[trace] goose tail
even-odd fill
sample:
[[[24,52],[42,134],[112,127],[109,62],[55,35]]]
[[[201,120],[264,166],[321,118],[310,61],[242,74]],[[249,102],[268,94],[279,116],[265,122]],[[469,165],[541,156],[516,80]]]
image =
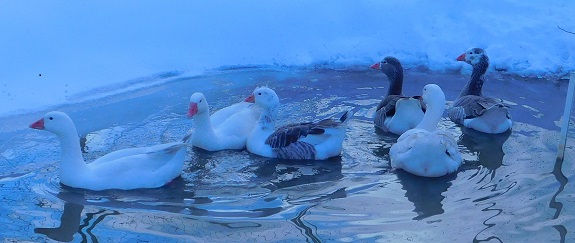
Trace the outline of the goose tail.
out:
[[[354,113],[353,109],[351,109],[347,111],[340,117],[339,121],[343,124],[344,124],[352,117]]]

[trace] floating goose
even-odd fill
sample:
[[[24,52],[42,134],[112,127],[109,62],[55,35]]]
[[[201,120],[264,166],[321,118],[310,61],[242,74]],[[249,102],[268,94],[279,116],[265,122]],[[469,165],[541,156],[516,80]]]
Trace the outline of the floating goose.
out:
[[[429,177],[439,177],[455,171],[462,163],[462,158],[455,140],[449,132],[437,130],[437,126],[443,114],[445,107],[445,96],[440,87],[434,84],[429,84],[424,87],[422,97],[427,106],[427,110],[421,122],[413,129],[407,131],[399,137],[397,143],[392,146],[389,153],[392,167],[402,169],[415,175]]]
[[[68,115],[62,112],[54,111],[48,113],[42,118],[30,125],[32,129],[44,130],[54,133],[60,140],[61,151],[60,174],[60,183],[72,187],[93,190],[118,189],[126,190],[140,188],[156,188],[165,185],[181,174],[185,159],[186,145],[182,142],[176,142],[140,148],[132,148],[115,151],[101,157],[88,164],[83,160],[79,139],[75,125]]]
[[[448,115],[451,120],[456,123],[484,133],[497,134],[508,131],[512,126],[512,120],[507,106],[499,99],[484,97],[482,93],[482,87],[485,80],[484,75],[486,72],[489,64],[489,60],[484,50],[480,48],[471,48],[459,56],[456,60],[465,62],[472,65],[473,69],[470,80],[453,103],[451,108],[448,109]]]
[[[221,120],[214,122],[211,118],[208,104],[204,94],[197,92],[190,97],[189,109],[186,115],[194,120],[195,129],[191,136],[191,145],[210,151],[215,151],[227,149],[244,149],[246,145],[246,140],[252,129],[256,124],[259,118],[260,113],[260,109],[254,106],[247,106],[242,109],[235,110],[235,112],[225,112],[228,116]]]
[[[253,93],[255,104],[263,109],[258,122],[248,139],[246,146],[249,152],[265,157],[291,159],[304,159],[321,160],[340,155],[345,134],[346,128],[346,122],[352,115],[352,111],[347,111],[339,119],[329,118],[317,122],[295,123],[286,125],[279,128],[275,129],[276,118],[279,105],[279,99],[277,95],[272,89],[265,87],[256,88]]]
[[[393,57],[385,57],[383,60],[371,66],[372,69],[380,69],[388,78],[390,85],[387,95],[379,104],[376,109],[376,113],[374,121],[375,126],[386,132],[391,132],[395,134],[400,135],[406,131],[415,127],[422,119],[426,108],[424,103],[415,97],[407,97],[402,95],[403,77],[403,69],[399,60]]]

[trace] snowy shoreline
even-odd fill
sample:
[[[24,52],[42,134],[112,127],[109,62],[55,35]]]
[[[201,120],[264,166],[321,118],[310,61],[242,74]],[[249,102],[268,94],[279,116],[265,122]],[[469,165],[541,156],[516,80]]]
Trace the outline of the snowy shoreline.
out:
[[[115,83],[69,95],[64,101],[46,105],[0,113],[0,118],[24,116],[48,109],[59,107],[66,105],[73,105],[120,96],[164,85],[181,80],[188,80],[225,74],[257,71],[279,71],[283,72],[296,71],[327,70],[326,71],[362,72],[374,74],[380,72],[369,69],[369,65],[336,66],[322,65],[300,66],[283,66],[261,65],[238,65],[236,66],[227,66],[205,71],[201,73],[194,72],[172,71],[163,72],[122,82]],[[490,83],[489,79],[499,80],[506,79],[533,80],[557,82],[568,81],[569,75],[540,77],[524,76],[512,73],[508,73],[504,71],[490,70],[487,74],[487,83]],[[464,66],[460,69],[454,69],[438,71],[436,70],[431,70],[427,67],[415,66],[407,64],[405,68],[406,74],[453,75],[459,75],[466,80],[471,72],[471,68]],[[375,80],[374,86],[387,86],[382,75],[381,80]]]
[[[491,69],[525,77],[562,78],[575,69],[575,36],[559,29],[575,31],[574,1],[513,0],[495,1],[464,1],[450,0],[439,3],[417,0],[407,2],[398,0],[382,1],[363,0],[357,1],[334,0],[328,4],[301,0],[278,2],[247,1],[235,2],[217,0],[208,2],[177,0],[168,4],[155,1],[136,1],[108,2],[94,1],[74,2],[52,1],[0,1],[0,30],[3,36],[0,40],[0,116],[75,101],[70,98],[95,90],[111,91],[109,87],[119,87],[128,82],[175,70],[183,75],[199,75],[221,69],[257,66],[276,68],[343,68],[360,69],[387,56],[395,56],[408,68],[443,73],[470,68],[454,59],[470,47],[480,47],[486,50],[490,58]]]

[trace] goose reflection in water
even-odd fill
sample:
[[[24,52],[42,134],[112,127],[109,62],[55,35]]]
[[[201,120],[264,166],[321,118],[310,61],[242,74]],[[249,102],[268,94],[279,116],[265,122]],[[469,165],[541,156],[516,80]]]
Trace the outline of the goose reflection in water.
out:
[[[41,227],[33,229],[35,233],[45,235],[51,239],[63,242],[69,242],[74,240],[74,236],[77,232],[82,238],[82,242],[98,242],[98,237],[92,233],[93,229],[108,216],[120,215],[119,211],[113,210],[101,209],[92,213],[85,213],[84,219],[82,213],[86,206],[94,206],[97,208],[135,208],[153,210],[161,210],[169,212],[179,212],[187,206],[183,203],[185,198],[194,198],[193,193],[188,193],[184,191],[185,183],[180,176],[169,184],[161,188],[153,189],[129,190],[125,191],[121,190],[115,190],[93,191],[82,189],[73,188],[60,184],[60,191],[55,196],[64,202],[64,208],[60,220],[60,227],[48,228]],[[198,204],[210,202],[198,198],[193,202]]]
[[[273,189],[279,189],[293,186],[309,184],[320,182],[335,181],[343,178],[342,169],[341,157],[337,156],[329,159],[320,161],[312,160],[297,160],[271,159],[264,161],[262,165],[257,168],[254,172],[259,178],[268,179],[275,188]]]
[[[476,131],[468,128],[462,127],[462,134],[459,139],[458,144],[465,146],[469,151],[477,154],[477,158],[476,162],[484,168],[488,170],[488,172],[482,179],[486,179],[486,176],[490,175],[490,179],[494,178],[497,169],[502,166],[504,156],[503,145],[511,135],[511,130],[500,134],[488,134]],[[467,160],[463,169],[470,169],[479,165]]]
[[[33,232],[45,235],[51,239],[63,242],[70,242],[74,240],[74,234],[79,233],[82,238],[82,242],[88,242],[88,237],[93,242],[98,242],[98,238],[91,232],[97,224],[103,221],[105,217],[112,215],[119,215],[119,211],[101,210],[95,213],[86,213],[86,217],[81,223],[82,213],[84,206],[81,204],[74,203],[67,200],[76,201],[81,198],[84,198],[84,195],[71,192],[66,191],[58,193],[57,196],[61,199],[65,200],[64,206],[64,210],[60,218],[61,226],[54,228],[35,228]]]
[[[73,240],[73,235],[81,231],[80,225],[82,209],[83,210],[85,206],[77,204],[65,202],[64,206],[64,210],[60,219],[61,223],[59,227],[53,228],[35,228],[34,231],[36,233],[45,235],[51,239],[58,241],[65,242],[69,242]]]
[[[417,220],[421,220],[436,215],[443,214],[444,212],[442,201],[446,197],[441,194],[446,192],[452,184],[451,182],[457,178],[457,173],[453,173],[440,177],[425,177],[417,176],[402,170],[395,170],[399,181],[405,191],[405,195],[408,200],[413,203],[414,207],[413,212],[417,213],[418,215],[412,219]]]

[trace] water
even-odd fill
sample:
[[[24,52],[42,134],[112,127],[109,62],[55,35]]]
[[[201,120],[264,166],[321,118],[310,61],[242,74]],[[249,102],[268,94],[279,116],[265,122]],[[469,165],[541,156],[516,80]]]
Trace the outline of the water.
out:
[[[325,161],[294,161],[262,158],[243,151],[208,152],[190,148],[183,176],[163,188],[127,191],[113,190],[97,192],[66,187],[58,183],[59,143],[51,133],[26,128],[29,124],[41,117],[46,111],[3,118],[0,128],[0,233],[3,241],[144,242],[240,242],[252,241],[313,242],[348,241],[415,242],[522,242],[567,242],[575,240],[572,230],[575,225],[573,171],[575,132],[570,130],[565,163],[556,162],[559,126],[568,83],[490,75],[483,93],[505,99],[510,106],[515,123],[512,132],[499,135],[486,135],[463,129],[444,118],[440,128],[452,131],[457,138],[465,163],[456,173],[440,178],[421,178],[390,167],[388,153],[397,136],[376,132],[371,122],[375,107],[387,89],[387,81],[380,72],[369,70],[277,70],[245,68],[218,72],[196,77],[177,77],[166,83],[94,101],[57,107],[74,118],[83,142],[84,156],[89,161],[115,149],[179,140],[194,124],[184,116],[190,94],[203,91],[214,111],[244,98],[258,85],[267,85],[276,90],[282,102],[279,123],[319,119],[353,107],[356,113],[349,125],[342,156]],[[453,100],[468,78],[463,75],[407,71],[404,94],[417,95],[426,83],[436,83],[443,88],[448,100]]]

